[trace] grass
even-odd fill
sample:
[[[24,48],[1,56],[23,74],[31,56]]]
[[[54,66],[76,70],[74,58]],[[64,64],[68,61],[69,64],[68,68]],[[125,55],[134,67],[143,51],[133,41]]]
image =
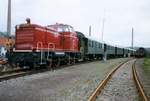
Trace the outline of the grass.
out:
[[[143,65],[143,69],[146,74],[150,75],[150,58],[145,58],[144,61]]]

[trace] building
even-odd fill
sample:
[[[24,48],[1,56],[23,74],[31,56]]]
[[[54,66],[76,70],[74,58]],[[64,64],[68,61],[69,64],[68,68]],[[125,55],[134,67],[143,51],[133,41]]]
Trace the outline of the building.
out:
[[[7,50],[6,49],[4,46],[0,46],[0,58],[4,58],[6,55]]]

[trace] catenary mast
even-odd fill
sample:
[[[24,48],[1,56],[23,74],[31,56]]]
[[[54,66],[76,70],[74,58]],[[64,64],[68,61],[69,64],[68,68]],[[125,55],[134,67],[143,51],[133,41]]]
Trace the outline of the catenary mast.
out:
[[[89,36],[91,36],[91,24],[89,27]]]
[[[133,46],[134,36],[134,30],[132,26],[132,35],[131,46],[133,50]]]

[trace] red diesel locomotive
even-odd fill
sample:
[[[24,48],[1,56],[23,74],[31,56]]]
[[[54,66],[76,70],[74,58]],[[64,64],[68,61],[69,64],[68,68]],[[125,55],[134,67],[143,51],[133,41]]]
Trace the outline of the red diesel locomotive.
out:
[[[78,40],[77,35],[73,28],[71,26],[63,24],[59,24],[57,23],[53,25],[49,25],[45,27],[39,25],[33,24],[31,24],[30,19],[26,19],[27,23],[25,24],[21,24],[16,26],[16,36],[15,49],[12,56],[14,61],[15,60],[21,66],[19,67],[26,66],[33,67],[49,65],[50,67],[53,65],[57,66],[60,65],[61,61],[65,62],[66,63],[75,63],[76,60],[79,53],[78,44]]]
[[[74,31],[72,27],[68,25],[60,24],[51,25],[44,27],[34,24],[30,24],[30,20],[28,18],[27,23],[28,24],[23,24],[16,26],[16,47],[15,45],[16,50],[33,51],[33,50],[37,51],[40,50],[50,51],[67,52],[78,52],[78,40],[76,32]]]

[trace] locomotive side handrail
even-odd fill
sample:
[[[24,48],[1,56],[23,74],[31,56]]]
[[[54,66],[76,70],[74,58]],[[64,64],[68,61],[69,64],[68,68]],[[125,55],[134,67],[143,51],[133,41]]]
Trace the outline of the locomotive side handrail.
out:
[[[52,49],[53,52],[55,49],[55,44],[53,43],[48,43],[48,53],[47,58],[48,60],[49,56],[50,49]],[[52,48],[50,48],[51,46],[52,44]]]
[[[37,52],[39,49],[39,44],[41,46],[40,49],[41,55],[40,53],[40,58],[41,58],[40,62],[42,65],[43,61],[42,62],[43,58],[43,49],[42,51],[43,46],[42,42],[37,42]]]
[[[38,51],[40,49],[41,50],[43,46],[42,42],[37,42],[37,45],[36,50]],[[39,47],[40,44],[40,48]]]

